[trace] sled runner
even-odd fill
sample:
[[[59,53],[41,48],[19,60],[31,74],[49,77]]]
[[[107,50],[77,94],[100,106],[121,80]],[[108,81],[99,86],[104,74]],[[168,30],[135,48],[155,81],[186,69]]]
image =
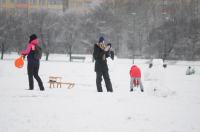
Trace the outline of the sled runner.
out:
[[[56,85],[57,88],[61,88],[63,84],[64,85],[68,85],[67,89],[68,88],[69,89],[74,87],[75,83],[69,82],[64,82],[62,81],[62,77],[53,76],[49,76],[49,83],[48,81],[49,85],[50,83],[49,88],[55,88]]]

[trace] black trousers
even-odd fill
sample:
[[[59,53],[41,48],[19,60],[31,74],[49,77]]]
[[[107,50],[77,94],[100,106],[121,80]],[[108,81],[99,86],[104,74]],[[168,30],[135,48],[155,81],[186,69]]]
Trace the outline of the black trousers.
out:
[[[99,71],[101,72],[96,72],[96,81],[97,91],[99,92],[103,92],[102,85],[101,84],[102,80],[102,76],[103,76],[106,86],[107,92],[113,92],[112,86],[108,72],[109,71]]]
[[[29,89],[32,90],[34,89],[34,82],[33,77],[37,80],[40,90],[44,90],[43,82],[42,81],[38,74],[39,68],[39,62],[28,62],[28,68],[27,66],[28,73],[29,85]]]

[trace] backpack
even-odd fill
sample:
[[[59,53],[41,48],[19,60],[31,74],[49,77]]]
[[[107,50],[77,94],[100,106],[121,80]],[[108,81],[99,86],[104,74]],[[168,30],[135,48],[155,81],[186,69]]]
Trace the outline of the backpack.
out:
[[[42,48],[40,46],[36,45],[35,48],[34,55],[34,59],[38,59],[37,60],[41,59],[42,55]]]

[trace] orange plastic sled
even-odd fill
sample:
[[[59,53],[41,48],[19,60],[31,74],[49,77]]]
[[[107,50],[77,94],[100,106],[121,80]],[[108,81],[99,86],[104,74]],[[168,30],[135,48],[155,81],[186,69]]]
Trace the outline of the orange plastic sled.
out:
[[[20,68],[22,68],[24,64],[23,56],[21,56],[15,60],[15,67]]]

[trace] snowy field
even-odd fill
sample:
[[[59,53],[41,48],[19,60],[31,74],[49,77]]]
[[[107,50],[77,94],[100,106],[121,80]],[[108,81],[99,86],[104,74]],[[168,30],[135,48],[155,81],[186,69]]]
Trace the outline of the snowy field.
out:
[[[145,92],[141,93],[139,89],[135,89],[131,94],[129,91],[129,70],[132,64],[132,60],[126,59],[115,59],[114,61],[108,60],[109,64],[111,81],[113,85],[114,93],[107,93],[103,82],[104,93],[97,93],[95,81],[96,75],[94,71],[94,63],[91,62],[91,57],[87,56],[85,62],[71,62],[66,61],[67,55],[50,55],[50,61],[44,61],[42,57],[39,75],[42,79],[45,86],[45,92],[40,91],[36,82],[34,91],[24,90],[28,88],[28,80],[26,68],[27,62],[21,70],[14,67],[14,59],[17,55],[5,55],[5,60],[0,60],[0,132],[200,132],[200,62],[174,61],[170,61],[166,69],[161,68],[158,63],[151,69],[148,68],[147,60],[135,60],[136,64],[140,66],[142,71],[142,78]],[[52,75],[57,76],[62,76],[63,80],[75,82],[75,87],[71,89],[67,89],[67,87],[50,89],[48,82],[48,77]],[[196,71],[195,75],[186,76],[185,73],[188,65],[194,66]]]

